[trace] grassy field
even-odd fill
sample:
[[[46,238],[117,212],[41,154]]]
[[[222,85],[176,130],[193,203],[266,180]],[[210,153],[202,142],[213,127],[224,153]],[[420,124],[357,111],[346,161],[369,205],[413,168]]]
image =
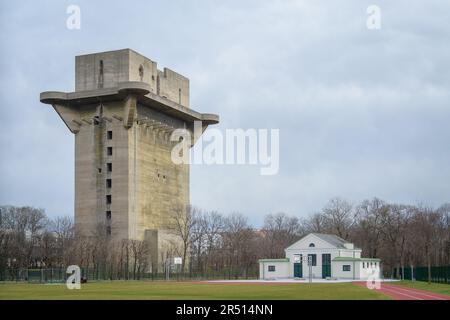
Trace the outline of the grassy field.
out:
[[[433,283],[429,284],[427,282],[419,281],[401,281],[397,282],[392,282],[392,284],[397,285],[401,285],[407,287],[424,290],[441,294],[449,295],[450,297],[450,285],[448,284]]]
[[[318,284],[222,284],[200,283],[178,283],[131,281],[116,281],[112,282],[101,282],[82,284],[81,290],[68,290],[64,284],[0,284],[0,299],[88,299],[92,300],[109,299],[181,299],[185,300],[200,299],[319,299],[327,300],[332,299],[390,299],[384,295],[364,287],[350,283]]]

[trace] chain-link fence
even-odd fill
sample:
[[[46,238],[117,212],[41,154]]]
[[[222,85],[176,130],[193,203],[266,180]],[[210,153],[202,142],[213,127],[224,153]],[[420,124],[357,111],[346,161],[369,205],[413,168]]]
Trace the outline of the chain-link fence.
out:
[[[131,280],[164,281],[179,281],[222,280],[245,279],[258,279],[258,273],[240,274],[226,270],[222,271],[208,272],[162,272],[158,273],[146,272],[141,273],[131,272],[111,273],[96,269],[91,269],[81,268],[81,278],[90,281],[113,280]],[[8,269],[0,271],[0,281],[11,281],[37,283],[61,283],[65,282],[67,277],[71,275],[66,273],[66,268],[46,268],[34,269],[31,268],[27,269]]]
[[[404,268],[394,269],[394,278],[408,280],[428,281],[428,267],[406,267]],[[442,283],[450,284],[450,266],[431,266],[431,282]]]

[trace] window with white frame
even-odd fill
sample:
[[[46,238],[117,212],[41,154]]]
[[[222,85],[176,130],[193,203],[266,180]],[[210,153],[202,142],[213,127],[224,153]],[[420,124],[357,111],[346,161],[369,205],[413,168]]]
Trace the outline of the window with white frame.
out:
[[[275,266],[273,265],[269,265],[268,267],[268,271],[271,272],[275,272]]]

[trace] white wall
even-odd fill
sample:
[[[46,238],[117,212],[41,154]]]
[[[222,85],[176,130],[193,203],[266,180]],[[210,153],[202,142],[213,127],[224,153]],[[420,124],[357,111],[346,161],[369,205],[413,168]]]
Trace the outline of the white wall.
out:
[[[332,276],[341,279],[353,279],[355,276],[355,279],[359,279],[359,273],[358,275],[359,270],[358,265],[361,262],[343,261],[333,261],[332,264]],[[350,265],[350,271],[343,271],[343,265]]]
[[[363,268],[363,261],[332,261],[332,276],[337,278],[344,279],[350,279],[361,280],[365,280],[375,272],[374,274],[378,279],[380,276],[380,262],[372,262],[372,267],[367,266],[367,261],[364,261],[365,267]],[[350,271],[343,271],[342,268],[343,265],[350,265]],[[353,268],[355,272],[353,274]]]
[[[267,261],[265,262],[260,262],[259,265],[259,278],[262,279],[269,279],[288,278],[289,276],[289,269],[290,263],[286,261],[274,262]],[[275,271],[273,272],[269,271],[269,266],[275,266]]]

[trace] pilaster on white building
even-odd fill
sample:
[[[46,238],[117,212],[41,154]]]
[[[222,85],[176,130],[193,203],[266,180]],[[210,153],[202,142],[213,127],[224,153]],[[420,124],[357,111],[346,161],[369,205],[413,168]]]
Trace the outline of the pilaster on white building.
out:
[[[259,279],[266,279],[300,278],[331,279],[365,280],[371,277],[379,278],[380,274],[380,259],[374,258],[361,258],[361,248],[356,248],[353,244],[335,235],[329,234],[311,233],[309,234],[285,249],[285,258],[281,259],[259,259]]]

